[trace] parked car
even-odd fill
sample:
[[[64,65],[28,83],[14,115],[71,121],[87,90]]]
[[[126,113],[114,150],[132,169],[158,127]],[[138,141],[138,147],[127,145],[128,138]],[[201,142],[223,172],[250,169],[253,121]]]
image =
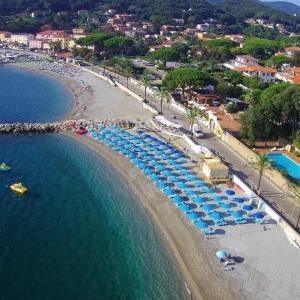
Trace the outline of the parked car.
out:
[[[204,134],[201,129],[196,126],[193,126],[192,131],[194,136],[198,138],[200,138],[204,136]]]

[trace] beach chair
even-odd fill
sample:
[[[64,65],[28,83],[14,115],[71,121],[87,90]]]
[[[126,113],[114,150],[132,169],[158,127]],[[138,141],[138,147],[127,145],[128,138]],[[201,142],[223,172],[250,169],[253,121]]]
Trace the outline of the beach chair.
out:
[[[227,224],[227,222],[223,219],[219,221],[218,220],[217,225],[222,226],[226,226]]]

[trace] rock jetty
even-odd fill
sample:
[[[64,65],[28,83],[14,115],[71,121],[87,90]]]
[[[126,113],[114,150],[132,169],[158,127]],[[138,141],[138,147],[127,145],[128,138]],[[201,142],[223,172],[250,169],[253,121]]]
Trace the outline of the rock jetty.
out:
[[[28,134],[51,133],[60,131],[64,129],[66,124],[62,123],[14,123],[12,124],[0,124],[0,134]]]

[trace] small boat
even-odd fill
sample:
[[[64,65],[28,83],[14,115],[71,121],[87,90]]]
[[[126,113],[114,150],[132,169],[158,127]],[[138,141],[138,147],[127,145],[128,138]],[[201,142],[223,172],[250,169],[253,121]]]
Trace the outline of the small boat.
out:
[[[5,163],[2,163],[0,166],[0,171],[2,171],[6,172],[10,170],[10,166]]]
[[[26,187],[21,183],[15,183],[10,186],[11,190],[17,193],[23,194],[27,192],[28,191],[27,187]]]

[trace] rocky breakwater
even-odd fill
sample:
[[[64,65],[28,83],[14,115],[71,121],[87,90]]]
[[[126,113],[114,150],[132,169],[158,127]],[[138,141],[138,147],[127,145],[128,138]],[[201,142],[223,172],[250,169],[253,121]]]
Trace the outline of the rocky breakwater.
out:
[[[50,133],[57,132],[62,130],[65,129],[65,123],[13,123],[11,124],[0,124],[0,134],[31,134]]]

